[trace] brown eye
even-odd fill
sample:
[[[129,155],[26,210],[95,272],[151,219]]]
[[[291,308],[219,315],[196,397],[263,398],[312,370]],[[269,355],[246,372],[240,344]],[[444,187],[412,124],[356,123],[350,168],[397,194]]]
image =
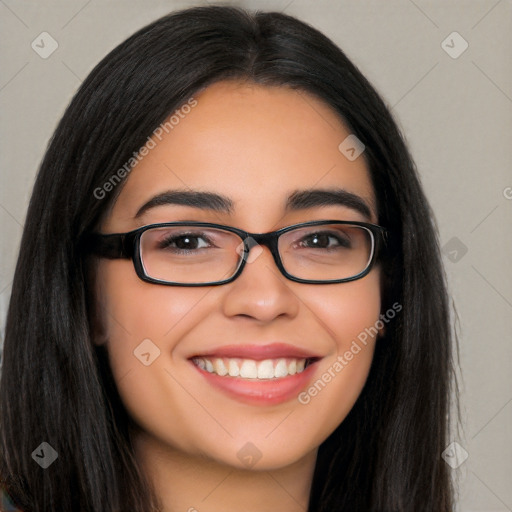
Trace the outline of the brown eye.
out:
[[[207,247],[211,247],[211,241],[203,234],[184,234],[172,235],[166,238],[159,243],[159,249],[176,249],[182,251],[190,251]]]
[[[317,232],[304,237],[300,243],[300,245],[310,248],[327,249],[335,248],[337,247],[350,248],[351,244],[349,239],[340,235],[339,233],[325,232]]]

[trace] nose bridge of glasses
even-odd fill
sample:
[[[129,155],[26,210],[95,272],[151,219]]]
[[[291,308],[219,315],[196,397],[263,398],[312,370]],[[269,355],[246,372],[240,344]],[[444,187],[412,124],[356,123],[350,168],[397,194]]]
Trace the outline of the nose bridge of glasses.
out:
[[[257,248],[261,246],[268,248],[272,255],[275,261],[276,265],[280,266],[278,250],[277,245],[277,236],[272,232],[270,233],[259,233],[255,234],[247,233],[247,235],[244,239],[244,244],[247,256],[248,258],[250,252],[253,248]]]
[[[271,245],[274,237],[272,233],[248,233],[244,240],[248,250],[255,246],[260,245],[266,246],[271,250]]]

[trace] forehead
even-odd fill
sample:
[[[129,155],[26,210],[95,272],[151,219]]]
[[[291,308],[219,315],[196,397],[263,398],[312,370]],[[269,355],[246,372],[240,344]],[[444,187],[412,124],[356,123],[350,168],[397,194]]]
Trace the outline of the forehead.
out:
[[[151,136],[154,145],[132,170],[113,209],[114,220],[127,225],[143,203],[152,197],[167,190],[188,189],[216,192],[230,198],[234,206],[233,211],[247,229],[257,229],[254,222],[269,220],[283,210],[287,196],[295,190],[314,188],[341,188],[363,197],[374,210],[375,199],[366,163],[362,156],[351,162],[339,149],[339,145],[351,134],[340,118],[327,104],[307,93],[285,87],[267,86],[245,82],[226,81],[213,84],[196,95],[191,108],[183,109],[171,118],[166,130],[159,130],[159,137]]]

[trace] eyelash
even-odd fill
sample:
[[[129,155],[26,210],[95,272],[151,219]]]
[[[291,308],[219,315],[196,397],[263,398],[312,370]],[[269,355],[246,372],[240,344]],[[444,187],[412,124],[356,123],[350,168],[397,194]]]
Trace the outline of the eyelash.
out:
[[[196,238],[201,238],[207,242],[211,246],[215,246],[209,238],[203,233],[180,233],[178,234],[174,234],[162,240],[159,244],[159,248],[163,249],[170,248],[171,244],[175,243],[176,241],[185,237]],[[176,252],[181,252],[186,253],[193,252],[192,250],[188,249],[175,248]]]
[[[197,250],[207,248],[216,247],[212,240],[204,233],[198,232],[200,233],[187,232],[189,233],[182,233],[174,234],[160,241],[158,245],[158,249],[168,249],[172,248],[175,252],[184,253],[184,254],[194,252]],[[351,245],[347,237],[343,237],[333,231],[323,230],[325,231],[312,232],[304,235],[296,244],[296,245],[304,247],[304,244],[313,237],[327,236],[329,240],[334,239],[337,241],[338,245],[334,247],[324,247],[323,250],[335,250],[338,248],[350,248]],[[190,249],[185,249],[171,246],[179,240],[187,237],[193,239],[202,239],[207,243],[209,247],[202,247]],[[315,247],[305,247],[307,248],[311,248],[315,249]]]

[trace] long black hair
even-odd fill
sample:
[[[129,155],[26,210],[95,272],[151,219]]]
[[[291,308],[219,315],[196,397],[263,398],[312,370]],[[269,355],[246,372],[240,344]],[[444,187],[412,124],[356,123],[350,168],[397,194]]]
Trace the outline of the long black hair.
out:
[[[319,448],[308,512],[353,511],[451,511],[454,491],[441,454],[447,443],[449,400],[454,379],[452,339],[446,289],[433,218],[406,145],[384,102],[360,72],[334,43],[310,26],[288,15],[270,12],[249,12],[234,7],[208,6],[177,11],[150,24],[118,46],[94,68],[69,105],[52,138],[37,177],[26,220],[7,319],[0,392],[0,482],[25,512],[57,510],[148,512],[159,508],[152,489],[137,466],[129,432],[129,419],[117,393],[104,353],[93,345],[88,300],[90,277],[80,242],[85,234],[93,231],[115,200],[121,186],[106,194],[98,192],[147,141],[147,137],[174,111],[201,90],[218,80],[246,80],[265,85],[286,87],[317,96],[333,109],[366,147],[364,154],[376,195],[379,222],[392,233],[384,262],[383,311],[396,303],[403,308],[386,327],[385,337],[378,342],[368,380],[350,414]],[[41,442],[48,442],[58,453],[58,461],[43,471],[30,456]]]

